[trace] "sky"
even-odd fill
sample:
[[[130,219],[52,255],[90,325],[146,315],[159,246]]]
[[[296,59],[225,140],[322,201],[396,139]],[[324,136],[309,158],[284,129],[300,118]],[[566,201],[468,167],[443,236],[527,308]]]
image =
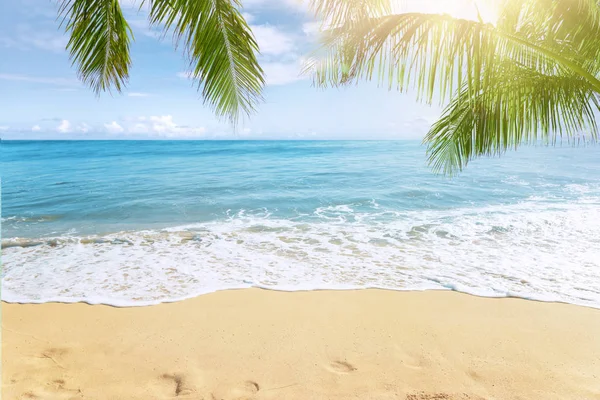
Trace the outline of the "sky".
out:
[[[65,47],[68,39],[58,25],[56,0],[0,0],[3,11],[0,16],[0,137],[6,139],[320,139],[421,139],[441,112],[441,106],[418,103],[414,94],[389,91],[372,83],[365,83],[341,89],[318,89],[313,86],[309,77],[301,74],[302,62],[318,45],[318,24],[311,16],[305,4],[292,0],[242,0],[244,14],[251,27],[260,47],[259,60],[266,74],[264,100],[254,114],[240,122],[235,129],[229,122],[216,118],[210,108],[205,106],[195,84],[187,75],[188,66],[181,50],[175,49],[170,37],[161,38],[160,31],[149,29],[146,13],[130,0],[122,0],[122,8],[136,38],[131,47],[132,66],[128,85],[122,93],[104,93],[98,96],[79,82]],[[407,0],[417,11],[461,13],[471,12],[470,0]]]

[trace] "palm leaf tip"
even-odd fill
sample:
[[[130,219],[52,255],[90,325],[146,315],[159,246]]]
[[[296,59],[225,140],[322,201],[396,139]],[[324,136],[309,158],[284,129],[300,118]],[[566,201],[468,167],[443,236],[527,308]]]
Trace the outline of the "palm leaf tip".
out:
[[[250,115],[262,99],[262,92],[264,85],[264,73],[257,60],[258,45],[240,11],[238,2],[229,0],[153,0],[150,9],[150,23],[155,24],[162,24],[165,30],[173,30],[175,43],[182,43],[190,63],[191,77],[196,80],[205,102],[213,108],[218,116],[227,117],[235,124],[240,115]]]
[[[64,0],[59,7],[59,15],[66,30],[70,37],[67,45],[73,64],[77,65],[79,78],[98,94],[103,91],[109,91],[113,88],[120,92],[128,81],[131,62],[129,47],[132,37],[132,32],[123,14],[118,0]]]

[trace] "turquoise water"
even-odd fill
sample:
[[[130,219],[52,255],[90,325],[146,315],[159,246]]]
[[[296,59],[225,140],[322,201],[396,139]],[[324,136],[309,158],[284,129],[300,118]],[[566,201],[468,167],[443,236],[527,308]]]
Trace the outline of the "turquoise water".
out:
[[[181,299],[216,290],[255,286],[284,290],[378,287],[401,290],[450,289],[488,296],[513,296],[600,306],[600,147],[525,148],[499,159],[476,160],[461,176],[451,179],[431,173],[425,162],[425,148],[417,142],[204,141],[5,141],[1,142],[3,281],[2,299],[21,302],[80,301],[118,305],[142,305]]]

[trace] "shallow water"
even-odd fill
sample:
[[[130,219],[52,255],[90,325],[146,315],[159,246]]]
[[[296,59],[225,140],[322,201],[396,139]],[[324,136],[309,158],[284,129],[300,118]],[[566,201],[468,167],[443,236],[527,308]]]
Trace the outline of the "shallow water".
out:
[[[1,142],[2,192],[3,300],[24,302],[81,301],[119,305],[140,305],[177,300],[220,289],[256,286],[284,290],[374,287],[402,290],[449,289],[487,296],[511,296],[565,302],[600,307],[600,147],[525,148],[501,158],[474,161],[462,175],[452,180],[432,173],[425,164],[425,148],[417,142],[243,142],[169,142]]]

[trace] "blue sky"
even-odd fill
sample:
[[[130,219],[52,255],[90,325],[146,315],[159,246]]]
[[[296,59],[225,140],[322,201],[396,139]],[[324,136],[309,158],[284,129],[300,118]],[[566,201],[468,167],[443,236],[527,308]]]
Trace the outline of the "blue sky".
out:
[[[135,37],[131,50],[133,62],[130,83],[122,94],[106,94],[96,97],[91,90],[79,83],[65,48],[67,37],[63,35],[56,17],[56,2],[45,0],[3,0],[0,24],[0,137],[9,139],[131,138],[280,139],[384,139],[421,138],[440,112],[440,107],[417,103],[414,95],[388,91],[367,83],[343,89],[317,89],[311,86],[310,78],[300,75],[302,60],[317,44],[317,26],[301,3],[291,0],[245,0],[243,11],[253,29],[261,50],[260,60],[266,74],[265,102],[260,105],[257,113],[242,122],[235,132],[231,125],[214,117],[211,110],[205,106],[192,81],[186,77],[187,64],[180,51],[175,50],[169,37],[160,41],[159,33],[148,28],[145,14],[128,0],[122,2]]]

